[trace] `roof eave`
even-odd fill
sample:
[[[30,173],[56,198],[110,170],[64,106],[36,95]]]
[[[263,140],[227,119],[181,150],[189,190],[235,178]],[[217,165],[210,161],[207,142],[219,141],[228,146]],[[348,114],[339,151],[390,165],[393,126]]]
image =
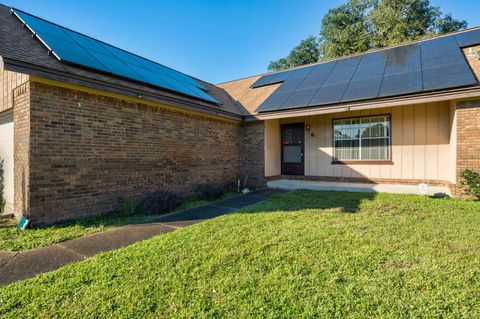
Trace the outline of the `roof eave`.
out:
[[[265,120],[285,118],[316,115],[350,111],[372,109],[397,106],[453,100],[467,99],[480,97],[480,85],[453,89],[416,94],[373,100],[361,101],[323,106],[314,106],[306,108],[300,108],[278,111],[272,111],[260,113],[245,120]]]

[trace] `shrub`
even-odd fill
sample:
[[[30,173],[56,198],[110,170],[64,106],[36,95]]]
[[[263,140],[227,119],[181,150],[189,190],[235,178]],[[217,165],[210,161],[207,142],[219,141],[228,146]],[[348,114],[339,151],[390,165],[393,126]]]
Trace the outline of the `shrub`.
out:
[[[4,163],[3,159],[0,159],[0,214],[2,214],[3,213],[6,202],[6,201],[4,198],[4,169],[3,167]]]
[[[213,200],[221,197],[225,194],[225,190],[224,189],[212,184],[206,183],[204,184],[199,184],[193,187],[193,191],[194,197],[197,200]]]
[[[178,207],[183,203],[183,200],[177,195],[167,191],[157,190],[147,195],[139,204],[136,208],[137,212],[148,215],[155,214],[159,214],[166,213],[173,210]]]
[[[115,215],[120,216],[125,216],[132,215],[136,213],[136,209],[135,205],[133,201],[125,198],[119,198],[118,201],[119,206],[117,210],[115,211]]]
[[[464,190],[466,194],[475,198],[480,201],[480,174],[477,172],[467,169],[465,169],[465,170],[461,172],[461,176],[462,180],[460,184],[461,186]]]

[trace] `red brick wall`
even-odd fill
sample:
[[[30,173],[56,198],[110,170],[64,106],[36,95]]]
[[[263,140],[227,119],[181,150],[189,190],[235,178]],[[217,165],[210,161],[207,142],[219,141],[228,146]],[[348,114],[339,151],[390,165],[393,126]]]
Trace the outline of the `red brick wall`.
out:
[[[474,100],[470,101],[458,102],[456,107],[457,117],[457,186],[460,180],[459,174],[465,169],[471,169],[480,172],[480,100]]]
[[[247,122],[243,123],[242,127],[241,154],[242,154],[241,161],[241,168],[240,172],[242,185],[248,175],[247,186],[252,189],[263,187],[266,181],[265,176],[264,137],[265,133],[264,131],[265,127],[263,121],[256,121],[254,122]]]
[[[188,193],[193,185],[207,181],[217,184],[236,182],[239,177],[241,154],[240,144],[242,132],[240,123],[187,114],[112,98],[35,83],[31,83],[31,101],[30,204],[31,216],[34,222],[52,222],[105,212],[115,207],[118,197],[138,198],[156,187],[182,194]]]
[[[28,216],[30,211],[29,194],[29,179],[30,137],[30,83],[28,82],[13,90],[14,112],[14,197],[14,213],[18,216],[23,214]]]

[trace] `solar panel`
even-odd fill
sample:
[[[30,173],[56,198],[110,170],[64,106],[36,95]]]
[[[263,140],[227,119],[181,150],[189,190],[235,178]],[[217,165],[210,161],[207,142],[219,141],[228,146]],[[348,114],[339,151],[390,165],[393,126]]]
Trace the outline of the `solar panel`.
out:
[[[276,110],[280,108],[286,101],[290,95],[291,95],[292,91],[287,91],[289,92],[281,92],[279,93],[275,92],[268,97],[261,105],[262,111],[267,111]]]
[[[477,82],[467,65],[461,64],[452,64],[454,65],[449,65],[433,68],[423,70],[423,86],[424,90],[432,90],[446,88],[451,88],[463,86],[471,84]]]
[[[383,77],[381,89],[379,95],[381,97],[391,96],[411,93],[418,92],[422,91],[423,84],[422,83],[422,73],[420,69],[415,71],[398,73],[386,76]]]
[[[84,36],[72,31],[66,29],[62,29],[70,39],[71,38],[73,42],[78,44],[83,48],[87,50],[93,51],[101,54],[106,55],[113,57],[115,56],[110,52],[99,42],[91,38]]]
[[[292,70],[288,70],[288,71],[273,73],[263,76],[256,81],[251,87],[254,88],[260,87],[262,86],[269,85],[277,83],[284,81],[290,76],[293,71]]]
[[[126,62],[125,64],[131,69],[137,73],[150,83],[157,85],[161,87],[167,88],[171,90],[176,90],[176,88],[163,77],[162,77],[147,69],[138,66],[134,64],[131,64]]]
[[[421,46],[421,54],[422,68],[425,69],[451,64],[464,64],[465,58],[461,50],[458,49],[457,43],[454,37],[446,37],[444,38],[440,38],[433,41],[425,41]]]
[[[318,88],[321,86],[332,71],[337,61],[333,62],[319,64],[312,68],[311,72],[307,75],[305,79],[300,85],[297,89],[303,89],[315,87]],[[288,81],[283,84],[284,85],[288,83]]]
[[[476,80],[470,71],[468,66],[465,62],[465,58],[461,50],[458,49],[458,44],[455,37],[444,37],[431,41],[426,41],[421,45],[423,76],[423,90],[430,90],[446,88],[451,88],[470,84]]]
[[[299,87],[304,80],[304,78],[295,78],[293,79],[289,79],[289,81],[285,82],[275,91],[280,92],[295,90]]]
[[[359,80],[351,81],[348,86],[341,100],[342,102],[359,100],[375,98],[378,96],[381,86],[383,78],[381,75],[376,77],[372,77]]]
[[[206,101],[221,104],[217,100],[206,93],[206,87],[189,76],[175,70],[140,57],[97,40],[41,19],[16,9],[12,9],[13,13],[50,49],[59,60],[72,63],[104,72],[145,83],[180,93]]]
[[[58,58],[63,59],[69,61],[77,61],[77,63],[88,67],[106,72],[110,71],[97,60],[89,54],[83,49],[77,45],[70,42],[62,41],[55,37],[46,34],[40,33],[39,34],[38,34],[40,38],[52,51],[55,47],[54,53]]]
[[[478,29],[476,30],[469,31],[467,32],[463,32],[455,35],[455,37],[460,48],[461,47],[466,47],[475,45],[480,44],[480,30]]]
[[[260,112],[287,108],[317,106],[343,102],[348,102],[415,93],[426,91],[475,85],[477,81],[470,68],[460,47],[480,44],[480,30],[472,30],[456,34],[392,48],[368,53],[362,55],[326,62],[311,66],[292,70],[281,76],[283,82],[272,95],[273,99],[268,99],[256,110]],[[256,83],[263,85],[279,80],[279,74],[269,74],[258,79]]]
[[[331,104],[340,102],[343,95],[348,85],[348,82],[338,84],[325,86],[320,87],[311,101],[310,100],[309,106],[313,106]]]
[[[32,16],[17,10],[13,11],[22,21],[24,23],[30,28],[32,32],[36,33],[41,31],[43,33],[61,39],[66,36],[62,29],[56,25],[43,20]]]
[[[107,45],[103,43],[100,42],[98,43],[114,56],[121,60],[131,64],[133,64],[140,67],[143,67],[142,61],[143,59],[137,56],[124,51],[112,46]]]
[[[143,82],[147,81],[137,73],[128,68],[127,65],[120,60],[115,57],[108,55],[101,54],[97,52],[86,49],[86,51],[103,65],[105,66],[110,73]]]
[[[384,74],[388,76],[393,74],[410,72],[421,69],[420,49],[420,45],[417,43],[409,45],[403,46],[390,49],[389,52]]]
[[[286,100],[281,107],[283,108],[281,109],[292,108],[302,106],[304,105],[308,105],[309,103],[315,95],[318,90],[318,88],[309,88],[307,89],[297,90],[292,92]]]
[[[309,75],[313,70],[315,67],[315,65],[311,66],[309,66],[296,69],[292,71],[289,77],[289,79],[295,79],[302,78],[302,79]]]
[[[343,59],[338,61],[332,71],[327,78],[323,84],[323,86],[334,85],[349,82],[357,68],[360,58],[358,57],[352,57],[354,58]]]
[[[353,77],[352,76],[352,81],[355,81],[375,77],[379,77],[383,76],[388,56],[388,52],[384,51],[375,52],[362,56],[362,57]]]

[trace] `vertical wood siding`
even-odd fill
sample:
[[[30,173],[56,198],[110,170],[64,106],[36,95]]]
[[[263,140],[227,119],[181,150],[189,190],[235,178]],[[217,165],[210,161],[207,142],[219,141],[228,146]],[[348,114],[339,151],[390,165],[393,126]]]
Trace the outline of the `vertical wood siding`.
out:
[[[435,103],[411,105],[370,110],[366,110],[286,119],[281,119],[279,124],[302,122],[310,125],[311,129],[305,132],[305,176],[325,176],[332,177],[425,180],[451,181],[456,166],[451,161],[452,157],[451,136],[452,129],[450,107],[450,102],[440,102]],[[339,118],[391,114],[392,165],[379,164],[366,165],[362,164],[344,165],[332,165],[333,144],[332,137],[332,120]],[[270,173],[277,170],[270,168]]]

